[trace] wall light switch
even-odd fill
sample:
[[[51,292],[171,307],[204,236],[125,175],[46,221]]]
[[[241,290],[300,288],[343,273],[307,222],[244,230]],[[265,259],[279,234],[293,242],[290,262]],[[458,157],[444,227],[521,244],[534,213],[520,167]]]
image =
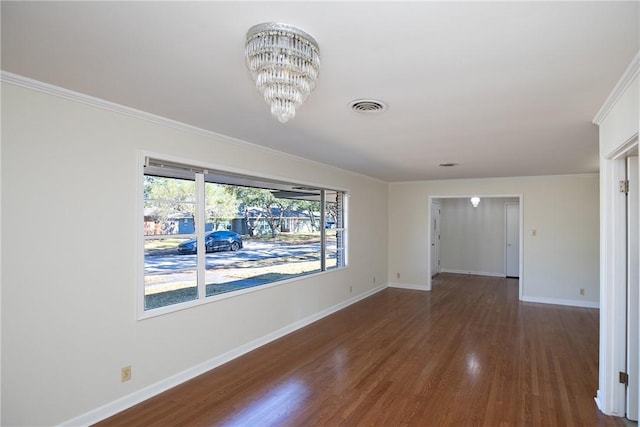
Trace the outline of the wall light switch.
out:
[[[537,235],[537,231],[536,229],[532,229],[531,234],[531,235],[535,237]]]

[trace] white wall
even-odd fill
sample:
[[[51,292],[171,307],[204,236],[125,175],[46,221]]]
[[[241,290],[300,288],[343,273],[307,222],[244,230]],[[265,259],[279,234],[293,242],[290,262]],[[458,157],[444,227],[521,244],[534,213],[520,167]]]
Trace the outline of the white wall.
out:
[[[518,198],[482,198],[478,207],[473,208],[469,198],[446,198],[440,199],[441,207],[441,237],[440,250],[442,271],[501,276],[505,276],[505,202],[510,201],[518,202]]]
[[[425,287],[428,282],[427,234],[428,230],[428,198],[433,197],[478,195],[482,197],[512,195],[522,195],[521,209],[524,222],[523,261],[521,283],[523,296],[525,300],[584,306],[597,306],[599,301],[598,268],[599,221],[598,196],[598,174],[580,175],[431,181],[399,183],[391,183],[389,189],[389,279],[411,287]],[[535,237],[530,234],[534,228],[538,232]],[[585,295],[580,295],[580,288],[585,288]],[[396,273],[400,273],[400,280],[396,279]]]
[[[387,228],[388,185],[362,176],[244,144],[228,142],[214,135],[189,132],[4,82],[2,86],[2,242],[2,425],[52,425],[73,419],[153,386],[160,382],[233,351],[381,287],[387,276]],[[136,320],[137,235],[141,219],[136,216],[138,176],[136,158],[139,149],[301,181],[350,190],[349,267],[166,315],[140,321]],[[120,384],[120,367],[131,364],[134,379]]]

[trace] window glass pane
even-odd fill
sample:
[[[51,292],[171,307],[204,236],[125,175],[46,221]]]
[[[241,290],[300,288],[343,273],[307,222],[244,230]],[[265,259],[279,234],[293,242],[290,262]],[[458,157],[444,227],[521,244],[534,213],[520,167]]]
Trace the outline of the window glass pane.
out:
[[[180,254],[180,244],[188,246],[194,239],[176,238],[151,239],[145,240],[144,259],[145,263],[144,286],[145,310],[161,307],[191,300],[197,299],[197,259],[195,254]]]
[[[334,268],[339,265],[337,263],[338,259],[337,242],[337,230],[333,229],[327,229],[326,232],[326,268],[330,269]]]
[[[224,230],[233,230],[241,234],[243,232],[239,223],[239,203],[235,193],[232,189],[232,186],[217,183],[205,182],[205,231]]]
[[[197,299],[197,265],[195,239],[177,236],[181,235],[193,235],[195,231],[195,180],[144,175],[144,231],[145,237],[144,260],[144,286],[145,310],[161,307],[191,300]],[[176,235],[168,239],[159,236]]]
[[[208,227],[212,229],[223,227],[230,232],[237,233],[242,240],[242,249],[235,251],[223,245],[220,250],[206,255],[206,295],[210,296],[307,274],[320,271],[320,231],[319,226],[320,202],[301,200],[289,197],[296,194],[287,193],[287,197],[277,197],[278,192],[272,189],[267,189],[207,183],[207,187],[218,187],[224,191],[209,189],[206,196]],[[223,215],[209,215],[215,208],[226,213]],[[220,218],[234,213],[234,218]]]
[[[152,176],[145,175],[144,180],[144,235],[191,234],[195,233],[195,181],[182,179]]]

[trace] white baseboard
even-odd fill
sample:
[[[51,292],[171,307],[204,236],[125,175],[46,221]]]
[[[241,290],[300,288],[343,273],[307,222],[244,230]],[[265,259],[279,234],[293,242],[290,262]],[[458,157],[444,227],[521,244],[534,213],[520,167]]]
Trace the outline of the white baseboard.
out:
[[[622,418],[626,415],[624,409],[621,413],[615,412],[611,412],[606,410],[605,402],[600,390],[597,390],[594,400],[599,411],[605,415],[609,416]],[[629,425],[635,425],[638,423],[626,423]]]
[[[498,273],[494,272],[470,271],[466,270],[461,270],[441,268],[441,273],[451,273],[456,274],[475,275],[481,276],[498,277],[505,277],[505,274],[502,272]]]
[[[414,290],[429,291],[432,290],[428,288],[427,285],[418,285],[412,284],[396,283],[390,282],[387,287]]]
[[[206,372],[297,330],[385,289],[388,285],[384,284],[358,295],[264,336],[254,340],[184,371],[178,373],[121,398],[60,424],[60,426],[86,426],[94,424],[146,400]]]
[[[600,390],[597,390],[596,395],[594,398],[594,400],[598,409],[604,414],[606,415],[603,404],[602,399],[600,395]]]
[[[564,299],[558,299],[526,296],[521,297],[521,301],[526,302],[540,303],[549,304],[578,307],[587,308],[600,308],[599,302],[591,301],[572,300]]]

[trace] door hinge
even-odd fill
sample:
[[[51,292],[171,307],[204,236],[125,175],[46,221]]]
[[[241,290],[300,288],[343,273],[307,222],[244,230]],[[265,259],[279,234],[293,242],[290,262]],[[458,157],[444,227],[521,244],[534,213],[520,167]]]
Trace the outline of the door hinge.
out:
[[[619,183],[619,192],[627,194],[629,191],[629,181],[627,180],[621,180]]]
[[[619,372],[619,381],[621,384],[625,384],[627,387],[628,385],[629,378],[627,373],[625,372]]]

